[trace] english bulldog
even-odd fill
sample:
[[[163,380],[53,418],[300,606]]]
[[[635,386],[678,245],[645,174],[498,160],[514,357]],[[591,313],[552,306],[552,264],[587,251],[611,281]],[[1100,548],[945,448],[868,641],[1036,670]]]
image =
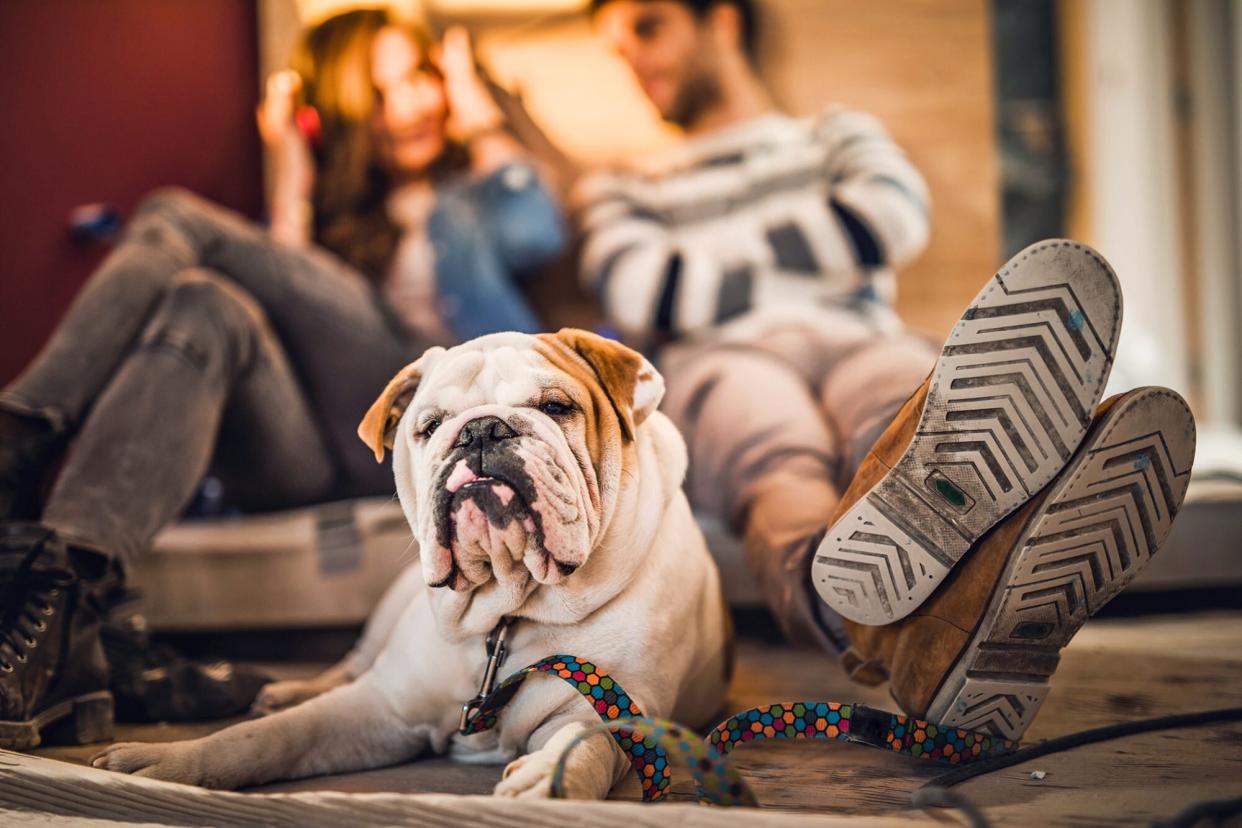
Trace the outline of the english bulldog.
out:
[[[391,449],[397,494],[418,546],[419,564],[410,566],[383,598],[352,654],[313,681],[271,684],[257,703],[261,711],[277,711],[188,742],[114,744],[92,760],[96,767],[227,790],[286,779],[388,766],[431,751],[468,762],[508,762],[494,793],[512,797],[547,797],[553,768],[565,745],[599,720],[590,703],[555,676],[530,676],[491,730],[465,737],[458,732],[463,704],[478,692],[485,667],[485,638],[503,618],[512,619],[501,677],[551,654],[571,654],[592,661],[614,676],[646,714],[701,725],[721,710],[727,682],[727,623],[717,572],[681,488],[687,461],[684,443],[672,423],[657,410],[664,380],[642,356],[619,344],[580,330],[565,329],[554,335],[494,334],[449,349],[433,348],[394,377],[365,416],[358,433],[380,460]],[[569,796],[602,799],[631,766],[609,735],[595,733],[570,754],[565,779]]]

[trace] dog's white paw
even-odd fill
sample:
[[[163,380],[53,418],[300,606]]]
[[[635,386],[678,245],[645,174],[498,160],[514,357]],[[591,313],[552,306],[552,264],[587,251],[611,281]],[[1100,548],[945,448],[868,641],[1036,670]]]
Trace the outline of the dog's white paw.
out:
[[[496,796],[516,798],[546,798],[550,796],[552,775],[556,759],[545,752],[540,751],[535,753],[523,755],[508,764],[494,790]]]
[[[92,767],[161,780],[217,788],[227,787],[222,780],[209,778],[205,771],[200,752],[192,742],[149,743],[130,742],[114,744],[91,758]]]
[[[273,682],[266,685],[261,689],[251,707],[251,713],[261,716],[268,715],[301,703],[322,694],[326,689],[320,682],[313,680],[292,680]]]

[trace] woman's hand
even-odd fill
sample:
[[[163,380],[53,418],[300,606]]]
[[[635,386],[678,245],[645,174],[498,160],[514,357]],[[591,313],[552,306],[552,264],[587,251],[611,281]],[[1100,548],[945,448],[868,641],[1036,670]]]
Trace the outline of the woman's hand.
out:
[[[472,168],[476,174],[484,175],[514,160],[525,157],[526,151],[505,128],[506,118],[478,73],[468,33],[459,26],[449,29],[445,34],[439,55],[439,63],[444,80],[449,109],[448,131],[450,136],[467,146],[470,152]]]
[[[270,234],[276,240],[297,245],[308,243],[311,237],[311,213],[310,200],[314,185],[314,161],[309,144],[298,129],[295,118],[302,81],[299,75],[290,69],[273,73],[267,80],[265,96],[256,113],[259,131],[273,165]]]
[[[461,26],[454,26],[446,32],[440,49],[439,60],[449,107],[449,132],[457,140],[468,143],[475,138],[497,131],[505,124],[504,114],[494,100],[478,73],[468,33]]]

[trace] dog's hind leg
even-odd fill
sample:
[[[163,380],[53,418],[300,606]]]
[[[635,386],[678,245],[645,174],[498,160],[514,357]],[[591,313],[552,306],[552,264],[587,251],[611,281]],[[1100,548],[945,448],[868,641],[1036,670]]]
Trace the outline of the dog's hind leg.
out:
[[[426,588],[419,562],[415,560],[401,571],[394,582],[383,595],[368,619],[359,639],[340,664],[345,668],[350,678],[356,678],[368,670],[385,647],[402,616],[415,600],[420,600]]]
[[[356,679],[368,670],[387,643],[401,616],[423,590],[423,581],[420,569],[416,561],[407,566],[384,594],[368,619],[360,637],[351,650],[341,661],[311,679],[274,682],[263,687],[252,706],[251,712],[257,715],[267,715],[303,702]]]
[[[273,682],[263,686],[252,705],[250,713],[260,716],[269,715],[309,700],[335,688],[349,683],[353,678],[349,673],[346,661],[343,660],[310,679],[297,679]]]

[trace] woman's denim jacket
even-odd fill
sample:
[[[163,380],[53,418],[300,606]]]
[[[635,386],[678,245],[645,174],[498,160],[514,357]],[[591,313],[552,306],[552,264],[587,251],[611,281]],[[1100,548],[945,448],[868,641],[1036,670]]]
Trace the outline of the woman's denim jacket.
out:
[[[567,232],[561,207],[527,163],[510,163],[486,175],[450,184],[441,191],[428,221],[428,232],[434,253],[438,301],[444,322],[459,341],[498,331],[538,332],[543,329],[518,286],[540,266],[556,258],[566,248]]]

